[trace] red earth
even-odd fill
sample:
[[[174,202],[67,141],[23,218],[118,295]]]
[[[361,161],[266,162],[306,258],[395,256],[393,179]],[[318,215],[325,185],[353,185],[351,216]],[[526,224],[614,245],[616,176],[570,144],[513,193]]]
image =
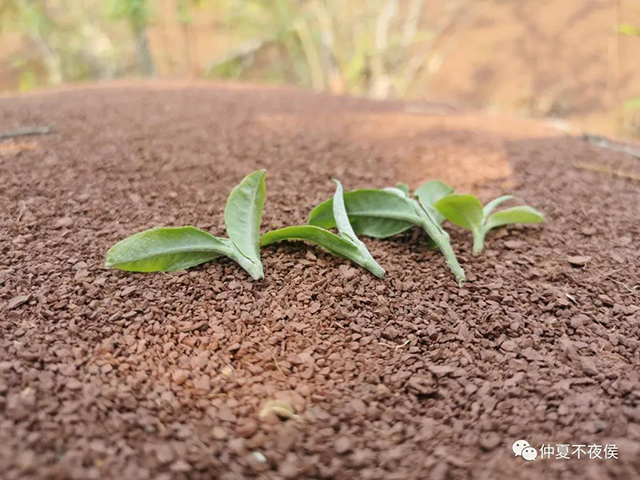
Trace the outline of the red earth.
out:
[[[531,122],[439,110],[434,105],[385,102],[229,84],[129,83],[49,91],[0,99],[0,133],[28,126],[51,126],[53,134],[0,139],[0,470],[6,479],[180,478],[493,479],[628,479],[640,477],[640,256],[640,185],[623,174],[638,172],[638,159]],[[255,283],[234,263],[222,260],[177,273],[133,274],[103,268],[105,251],[117,241],[144,228],[190,224],[223,236],[223,207],[230,189],[246,174],[261,167],[268,171],[264,230],[304,223],[310,210],[333,193],[331,178],[339,178],[347,189],[388,186],[402,180],[413,186],[437,177],[486,200],[506,192],[546,213],[546,225],[503,229],[489,235],[485,253],[472,257],[470,234],[450,226],[453,245],[469,279],[459,289],[439,253],[428,249],[426,235],[414,229],[387,240],[363,239],[388,275],[382,280],[315,247],[296,242],[263,249],[266,279]],[[543,445],[599,445],[618,458],[542,458],[529,462],[513,455],[512,444],[523,438],[539,451]],[[273,399],[294,413],[286,418],[260,414]]]

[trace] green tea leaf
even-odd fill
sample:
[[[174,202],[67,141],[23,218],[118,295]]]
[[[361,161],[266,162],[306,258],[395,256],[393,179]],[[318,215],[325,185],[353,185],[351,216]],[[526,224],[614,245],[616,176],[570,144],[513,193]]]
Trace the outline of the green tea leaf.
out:
[[[414,200],[410,198],[403,198],[398,192],[364,189],[350,192],[344,195],[347,212],[354,231],[359,235],[365,235],[377,238],[385,238],[404,231],[414,225],[418,225],[426,231],[444,255],[447,263],[461,286],[464,282],[465,275],[457,260],[449,241],[449,236],[433,218],[434,214],[425,210]],[[308,223],[326,228],[335,228],[335,220],[332,210],[333,200],[329,200],[318,206],[311,212]]]
[[[410,196],[410,190],[409,186],[406,183],[400,182],[396,184],[395,188],[403,192],[406,198]]]
[[[436,222],[441,223],[444,219],[444,218],[433,205],[437,201],[444,197],[453,193],[454,188],[438,180],[432,180],[434,181],[429,181],[423,184],[415,191],[415,195],[418,199],[422,208],[430,212]]]
[[[392,193],[402,198],[409,198],[407,194],[405,194],[405,191],[400,189],[396,187],[386,187],[382,189],[383,191]]]
[[[456,278],[459,286],[463,285],[465,281],[465,273],[458,261],[450,242],[449,234],[442,228],[441,224],[439,212],[436,212],[434,207],[426,204],[426,208],[413,199],[410,199],[421,220],[419,225],[424,229],[429,236],[429,248],[437,247],[445,257],[447,264]]]
[[[485,221],[493,211],[496,208],[503,203],[514,198],[512,195],[505,195],[494,199],[485,205],[483,209],[483,216]]]
[[[400,182],[393,187],[387,187],[382,189],[383,191],[387,191],[395,194],[403,198],[410,198],[410,190],[407,184]]]
[[[259,252],[259,230],[265,198],[265,170],[260,170],[248,175],[230,194],[225,210],[225,218],[230,239],[220,239],[193,227],[165,228],[154,229],[142,232],[120,242],[108,251],[106,265],[130,271],[172,271],[200,264],[221,255],[225,255],[238,263],[256,280],[264,278]]]
[[[414,224],[403,221],[391,219],[368,217],[356,217],[350,222],[355,232],[359,235],[383,239],[403,232],[411,228]]]
[[[256,264],[260,264],[259,242],[260,236],[260,226],[266,194],[265,179],[265,170],[260,170],[250,174],[243,179],[241,183],[234,188],[228,198],[224,214],[226,226],[229,237],[240,253]]]
[[[140,232],[117,243],[107,253],[105,266],[127,271],[143,272],[172,271],[183,269],[203,263],[222,255],[229,255],[233,247],[228,240],[215,237],[192,226],[172,228],[156,228]]]
[[[261,238],[261,246],[267,246],[280,241],[293,240],[301,240],[311,242],[323,248],[333,254],[350,260],[368,269],[378,276],[384,275],[384,269],[381,273],[372,270],[367,264],[366,260],[362,257],[358,248],[355,244],[322,228],[310,225],[287,227],[265,233]]]
[[[383,277],[385,273],[384,269],[374,260],[364,243],[358,239],[350,223],[345,206],[342,184],[338,181],[334,180],[336,184],[336,191],[334,195],[333,210],[334,216],[340,236],[352,242],[357,246],[361,259],[358,263],[366,268],[379,277]]]
[[[364,244],[359,240],[350,223],[345,204],[342,186],[340,182],[335,179],[336,191],[331,203],[332,211],[332,219],[338,228],[339,236],[332,233],[327,230],[317,226],[309,225],[303,226],[287,227],[264,234],[261,239],[261,246],[265,246],[281,240],[307,240],[320,246],[334,254],[351,260],[367,269],[380,278],[386,273],[375,261]]]
[[[359,255],[358,248],[351,242],[342,238],[337,235],[322,228],[308,225],[302,226],[292,226],[270,231],[262,235],[260,243],[261,247],[267,246],[280,241],[291,240],[306,240],[318,245],[325,249],[331,253],[347,258],[356,257]]]
[[[345,238],[355,243],[359,241],[350,223],[346,209],[343,194],[343,189],[341,183],[337,180],[333,180],[336,184],[336,191],[333,198],[333,208],[332,208],[337,228],[341,237]]]
[[[414,193],[420,201],[431,205],[442,198],[453,193],[454,192],[454,188],[438,180],[434,180],[423,183]]]
[[[474,195],[462,195],[452,194],[438,200],[434,205],[437,210],[448,220],[461,227],[472,231],[481,229],[483,220],[483,208],[481,203]]]
[[[356,234],[379,238],[385,238],[402,232],[410,228],[414,224],[419,224],[420,220],[416,215],[410,202],[396,194],[384,190],[362,189],[344,193],[345,205],[351,225]],[[327,229],[335,228],[336,224],[333,213],[333,198],[315,207],[310,214],[307,223]]]
[[[484,230],[487,231],[500,226],[512,224],[532,224],[543,223],[545,220],[543,214],[534,208],[527,206],[517,206],[497,212],[490,216],[485,223]]]

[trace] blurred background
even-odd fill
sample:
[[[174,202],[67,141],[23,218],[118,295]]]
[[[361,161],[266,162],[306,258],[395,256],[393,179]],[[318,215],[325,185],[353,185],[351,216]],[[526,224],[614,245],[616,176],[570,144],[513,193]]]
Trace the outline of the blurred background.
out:
[[[530,117],[553,118],[558,124],[595,133],[640,138],[640,0],[61,0],[0,0],[0,92],[21,92],[68,83],[139,77],[174,79],[224,79],[286,85],[341,94],[438,102],[457,107]]]

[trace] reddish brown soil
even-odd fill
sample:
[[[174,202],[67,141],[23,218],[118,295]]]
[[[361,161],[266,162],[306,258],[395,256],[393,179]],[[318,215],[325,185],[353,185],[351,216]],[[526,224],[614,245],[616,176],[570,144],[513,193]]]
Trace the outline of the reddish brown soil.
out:
[[[628,479],[640,477],[640,324],[639,289],[640,187],[630,181],[573,167],[575,161],[612,165],[617,169],[637,168],[638,160],[527,124],[463,116],[406,113],[406,105],[307,94],[295,91],[155,84],[81,89],[0,99],[0,131],[31,125],[49,125],[58,133],[0,142],[0,470],[2,478],[142,479],[198,478],[479,479]],[[342,260],[297,242],[263,250],[266,280],[253,283],[237,265],[224,260],[175,274],[130,274],[103,268],[105,249],[121,238],[150,226],[191,224],[223,235],[223,205],[231,187],[251,170],[268,168],[268,196],[263,229],[304,222],[309,209],[332,193],[331,177],[339,177],[347,188],[419,182],[434,175],[477,191],[484,199],[507,188],[548,215],[543,227],[515,228],[490,235],[484,256],[472,258],[468,233],[450,229],[469,281],[458,289],[439,254],[428,249],[424,233],[411,232],[386,241],[364,240],[389,274],[382,281]],[[525,460],[512,456],[511,444],[522,437],[532,444],[617,444],[619,460]],[[262,404],[275,397],[292,405],[298,416],[286,421],[258,417]],[[589,256],[584,267],[571,266],[568,256]]]

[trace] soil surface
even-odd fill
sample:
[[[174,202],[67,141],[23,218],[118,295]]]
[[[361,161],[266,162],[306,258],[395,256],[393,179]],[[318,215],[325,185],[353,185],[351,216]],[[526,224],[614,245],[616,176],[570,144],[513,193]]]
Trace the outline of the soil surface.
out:
[[[154,83],[81,88],[0,99],[0,132],[28,126],[52,126],[52,134],[0,141],[0,471],[5,479],[335,478],[340,479],[640,479],[640,185],[610,174],[576,168],[575,161],[637,172],[639,160],[530,123],[436,111],[425,105],[381,103],[288,90]],[[235,263],[223,260],[173,274],[132,274],[103,268],[104,253],[116,241],[145,228],[190,224],[224,236],[223,207],[230,189],[246,174],[261,167],[269,170],[263,230],[302,223],[313,206],[333,194],[332,177],[340,178],[346,189],[387,186],[404,180],[414,187],[435,176],[487,199],[508,191],[547,214],[548,224],[492,232],[484,255],[473,258],[469,233],[449,228],[469,282],[459,289],[440,254],[428,249],[426,235],[414,230],[387,240],[363,239],[388,274],[382,281],[344,260],[297,242],[263,249],[266,280],[254,283]],[[516,459],[510,446],[520,438],[539,449],[542,444],[616,445],[619,459]],[[267,402],[276,399],[296,413],[289,419],[260,414]]]

